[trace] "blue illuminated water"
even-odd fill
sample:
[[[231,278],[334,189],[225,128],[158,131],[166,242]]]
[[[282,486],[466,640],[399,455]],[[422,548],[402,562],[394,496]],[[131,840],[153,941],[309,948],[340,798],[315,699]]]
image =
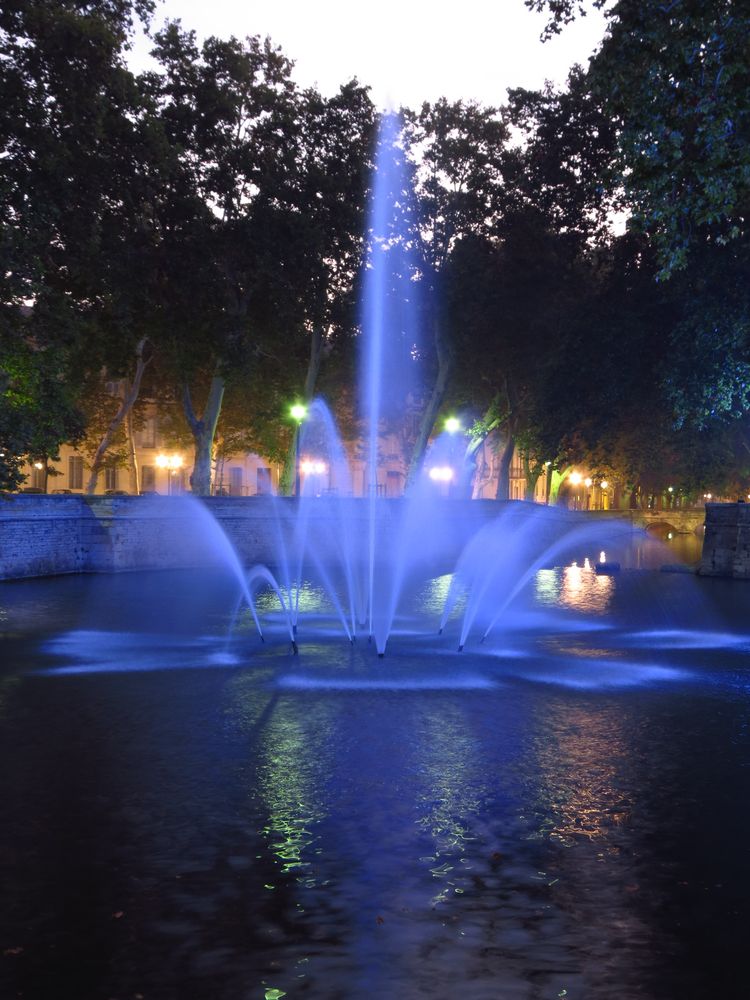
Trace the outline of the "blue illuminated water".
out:
[[[750,881],[750,639],[744,590],[731,582],[639,571],[608,578],[571,566],[538,571],[510,626],[456,653],[458,618],[436,635],[449,578],[435,578],[407,596],[384,661],[366,641],[343,642],[335,613],[316,587],[301,590],[300,656],[289,656],[289,636],[272,593],[257,602],[265,623],[265,645],[244,613],[229,645],[224,642],[236,586],[227,575],[139,574],[3,583],[0,592],[0,747],[4,764],[0,778],[1,996],[262,998],[273,989],[292,997],[572,998],[626,1000],[741,996]]]

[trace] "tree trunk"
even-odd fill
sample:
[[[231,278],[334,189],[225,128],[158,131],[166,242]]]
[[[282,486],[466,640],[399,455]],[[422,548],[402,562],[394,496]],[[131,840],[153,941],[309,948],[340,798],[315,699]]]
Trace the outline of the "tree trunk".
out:
[[[550,504],[557,504],[559,498],[560,490],[564,482],[573,467],[569,465],[561,470],[551,470],[551,475],[548,502]]]
[[[474,482],[479,451],[487,438],[500,423],[502,419],[498,412],[499,402],[499,394],[496,394],[486,411],[482,419],[475,424],[471,431],[471,437],[465,450],[460,488],[460,495],[468,499],[472,498],[474,491]]]
[[[99,474],[103,464],[106,453],[114,437],[122,423],[131,411],[139,395],[141,381],[146,367],[149,363],[150,357],[144,360],[143,353],[148,340],[144,337],[136,346],[136,370],[130,387],[124,384],[122,400],[117,412],[108,426],[92,460],[90,476],[85,489],[86,493],[90,495],[95,492]]]
[[[438,367],[434,385],[430,398],[422,416],[407,473],[405,487],[406,491],[413,487],[421,471],[429,439],[447,391],[450,376],[453,369],[454,360],[450,344],[438,319],[433,321],[433,337],[437,353]]]
[[[544,468],[543,463],[536,461],[533,466],[528,456],[525,452],[522,458],[525,478],[525,487],[524,494],[525,500],[532,502],[535,500],[535,492],[538,481]]]
[[[303,401],[308,406],[314,395],[323,355],[323,330],[321,324],[316,324],[313,328],[310,344],[310,353],[303,393]],[[287,452],[279,480],[279,493],[289,496],[293,494],[294,490],[296,474],[297,439],[300,429],[297,425]]]
[[[129,480],[129,493],[136,495],[140,495],[140,473],[135,445],[132,410],[128,414],[126,420],[126,429],[128,452]]]
[[[184,412],[193,435],[195,444],[193,472],[191,478],[191,489],[194,494],[208,496],[211,492],[213,445],[225,389],[225,380],[218,372],[218,368],[212,379],[202,418],[198,418],[193,409],[189,386],[185,382],[182,394]]]
[[[499,458],[498,473],[498,479],[496,495],[496,499],[501,500],[508,500],[510,496],[510,467],[515,447],[515,440],[512,432],[509,427],[507,437]]]

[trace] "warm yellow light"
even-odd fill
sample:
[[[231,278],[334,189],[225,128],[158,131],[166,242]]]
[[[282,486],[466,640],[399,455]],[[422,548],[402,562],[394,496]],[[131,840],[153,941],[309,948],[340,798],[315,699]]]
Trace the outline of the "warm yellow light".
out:
[[[315,459],[303,459],[300,464],[300,469],[302,473],[306,475],[313,474],[321,475],[327,473],[327,466],[325,462]]]
[[[293,419],[298,422],[302,422],[307,416],[307,408],[304,404],[298,403],[291,406],[290,413]]]
[[[569,477],[571,484],[575,486],[579,485],[582,481],[582,475],[578,472],[572,472]]]
[[[671,493],[673,492],[673,487],[671,486],[668,487],[668,492]]]
[[[453,469],[448,466],[442,466],[438,467],[432,467],[429,471],[429,475],[430,479],[436,482],[450,482],[453,478]]]
[[[600,484],[600,489],[604,490],[608,489],[609,484],[607,480],[602,480]]]
[[[592,480],[589,476],[584,481],[584,485],[588,488],[590,488],[592,484]]]
[[[35,462],[34,463],[34,468],[38,470],[42,470],[44,467],[43,463],[39,461]]]
[[[156,465],[160,468],[164,468],[172,470],[176,470],[182,467],[183,463],[183,459],[181,455],[174,455],[158,454],[155,459]]]

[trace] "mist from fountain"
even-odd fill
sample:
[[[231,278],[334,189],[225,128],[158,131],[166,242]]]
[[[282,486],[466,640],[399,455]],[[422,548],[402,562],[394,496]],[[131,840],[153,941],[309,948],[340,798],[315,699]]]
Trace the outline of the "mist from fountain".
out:
[[[322,587],[349,641],[365,630],[380,657],[384,654],[404,593],[438,566],[445,573],[446,552],[459,549],[453,536],[458,526],[449,501],[425,471],[398,502],[382,496],[376,471],[384,465],[383,443],[391,431],[403,428],[408,404],[415,397],[422,314],[419,298],[419,267],[415,255],[413,194],[396,114],[386,114],[379,137],[368,227],[369,251],[364,279],[361,312],[358,432],[365,445],[364,502],[355,500],[349,457],[328,406],[320,399],[313,401],[299,430],[297,458],[326,470],[327,489],[320,474],[303,475],[291,533],[283,521],[290,511],[286,499],[274,498],[274,571],[253,569],[250,578],[253,586],[265,582],[275,591],[296,650],[303,582],[313,577]],[[604,534],[600,525],[583,525],[572,515],[527,503],[506,510],[471,539],[457,562],[438,629],[441,633],[460,600],[465,604],[458,646],[462,650],[475,626],[482,625],[482,642],[540,569],[552,561],[572,557],[581,546],[594,542],[600,547],[631,531],[610,524]],[[462,450],[454,435],[443,433],[433,441],[428,464],[452,469],[454,494],[467,492]]]

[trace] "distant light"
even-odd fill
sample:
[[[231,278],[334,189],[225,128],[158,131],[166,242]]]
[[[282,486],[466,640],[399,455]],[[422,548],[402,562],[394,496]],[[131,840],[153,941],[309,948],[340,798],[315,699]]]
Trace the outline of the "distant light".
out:
[[[290,411],[290,415],[295,421],[300,422],[306,418],[307,414],[307,408],[304,404],[298,403],[291,406]]]
[[[588,477],[584,480],[584,484],[587,488],[591,487],[592,483],[592,478]]]
[[[588,557],[587,556],[584,560],[584,568],[588,570],[588,569],[592,568],[590,566],[590,561]]]
[[[317,459],[304,459],[300,464],[301,472],[307,475],[312,474],[321,475],[327,473],[327,466],[325,462]]]
[[[445,421],[445,429],[448,433],[453,434],[461,430],[461,423],[459,419],[454,416],[450,416]]]
[[[453,468],[449,466],[438,466],[430,468],[429,473],[430,479],[436,482],[448,482],[452,481],[454,474]]]
[[[606,554],[604,550],[602,550],[599,555],[599,562],[602,563],[606,563]]]
[[[582,475],[578,472],[572,472],[569,477],[570,482],[575,486],[579,485],[582,481]]]
[[[600,488],[604,490],[608,489],[609,484],[607,480],[602,480],[600,484]]]
[[[552,464],[550,460],[548,460],[544,462],[544,466],[548,468],[551,464]]]
[[[667,488],[669,493],[672,493],[674,490],[672,486],[670,486]]]
[[[181,455],[175,454],[174,455],[158,454],[155,459],[156,465],[160,468],[165,468],[173,471],[182,467],[183,463],[183,459]]]
[[[668,532],[667,537],[670,541],[674,537],[672,532]]]
[[[44,467],[43,463],[39,461],[35,462],[34,463],[34,468],[38,470],[42,470]]]

